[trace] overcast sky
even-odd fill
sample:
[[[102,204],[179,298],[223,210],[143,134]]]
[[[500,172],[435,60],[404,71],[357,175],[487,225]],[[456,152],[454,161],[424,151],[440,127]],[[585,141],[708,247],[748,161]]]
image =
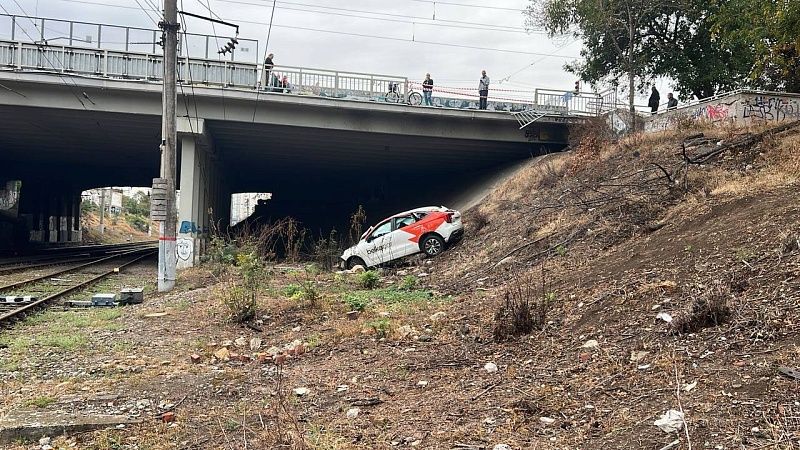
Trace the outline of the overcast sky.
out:
[[[552,40],[542,33],[525,33],[523,12],[528,0],[446,0],[444,4],[427,0],[289,0],[277,3],[268,49],[275,54],[275,64],[406,76],[419,81],[429,71],[438,86],[476,87],[482,69],[487,70],[495,88],[528,90],[538,87],[571,90],[576,77],[563,70],[563,65],[579,54],[580,44],[572,39]],[[135,0],[2,0],[3,7],[11,13],[26,13],[37,16],[153,28],[157,15],[151,11],[149,17]],[[209,3],[214,14],[240,25],[240,37],[261,41],[257,59],[254,47],[238,54],[236,59],[262,60],[272,5],[271,0],[179,0],[179,9],[207,16]],[[213,33],[212,25],[201,20],[186,17],[185,27],[189,33]],[[144,8],[160,7],[160,0],[137,0]],[[232,33],[226,26],[215,25],[217,35],[228,35]],[[34,33],[33,23],[24,21],[20,23]],[[456,47],[458,46],[482,47],[487,50]],[[434,45],[430,43],[451,44],[455,46]],[[335,33],[348,33],[362,35],[358,36]],[[311,30],[326,30],[332,33]]]

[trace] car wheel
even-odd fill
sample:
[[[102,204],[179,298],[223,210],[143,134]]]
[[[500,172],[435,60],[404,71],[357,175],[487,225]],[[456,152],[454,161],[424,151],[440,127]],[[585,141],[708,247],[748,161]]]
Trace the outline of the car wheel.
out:
[[[366,269],[366,265],[364,261],[359,257],[351,257],[351,258],[347,260],[347,269],[350,270],[354,268],[355,266],[360,265]]]
[[[431,234],[424,238],[421,244],[421,249],[427,256],[432,257],[437,256],[444,250],[445,246],[444,240],[438,235]]]

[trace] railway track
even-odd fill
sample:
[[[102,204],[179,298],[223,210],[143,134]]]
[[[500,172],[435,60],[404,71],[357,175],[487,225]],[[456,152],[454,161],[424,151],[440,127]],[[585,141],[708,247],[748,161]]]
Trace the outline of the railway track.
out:
[[[90,261],[51,271],[43,275],[37,275],[0,286],[0,327],[21,319],[46,306],[58,299],[73,292],[87,287],[109,276],[120,272],[124,268],[154,254],[158,250],[151,247],[145,247],[98,258],[94,258]],[[70,279],[56,277],[68,275]],[[10,301],[7,296],[14,297]],[[24,292],[19,289],[25,288]]]
[[[47,249],[34,254],[12,258],[0,259],[0,275],[52,266],[92,260],[104,255],[112,255],[137,249],[152,248],[155,244],[151,242],[140,242],[134,243],[107,245],[96,245]]]

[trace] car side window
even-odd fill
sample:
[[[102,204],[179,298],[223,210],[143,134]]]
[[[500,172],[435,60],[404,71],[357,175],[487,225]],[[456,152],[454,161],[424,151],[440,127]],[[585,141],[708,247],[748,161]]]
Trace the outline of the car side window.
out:
[[[387,221],[377,226],[370,236],[370,240],[373,240],[377,238],[387,234],[391,232],[392,223],[391,221]]]
[[[412,224],[416,222],[416,220],[412,214],[407,216],[402,216],[394,218],[394,229],[397,230]]]

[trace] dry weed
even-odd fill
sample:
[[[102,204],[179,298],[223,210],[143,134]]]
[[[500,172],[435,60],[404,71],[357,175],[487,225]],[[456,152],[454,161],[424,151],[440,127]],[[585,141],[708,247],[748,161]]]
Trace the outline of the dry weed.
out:
[[[691,294],[692,301],[687,310],[686,310],[676,316],[670,325],[672,334],[679,334],[692,333],[704,328],[717,326],[727,322],[730,318],[731,314],[731,310],[728,304],[728,299],[731,295],[729,286],[718,285],[710,289],[699,287],[695,288]]]
[[[531,275],[517,276],[507,287],[504,294],[504,302],[495,314],[495,322],[493,330],[493,337],[496,342],[500,342],[531,333],[535,329],[543,329],[546,323],[547,315],[552,306],[553,294],[544,292],[544,279],[542,283],[542,293],[537,292],[537,282]]]

